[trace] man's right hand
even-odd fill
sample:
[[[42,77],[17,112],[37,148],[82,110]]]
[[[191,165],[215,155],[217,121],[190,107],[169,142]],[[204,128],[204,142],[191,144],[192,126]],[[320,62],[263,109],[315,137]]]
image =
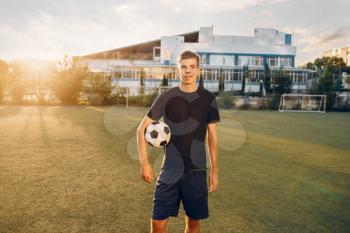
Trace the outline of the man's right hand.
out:
[[[151,183],[153,180],[153,171],[151,165],[150,166],[149,162],[145,162],[147,163],[141,164],[141,174],[142,180],[143,180],[148,183]]]
[[[144,132],[148,125],[149,125],[155,121],[147,116],[146,114],[145,116],[141,122],[137,129],[137,142],[139,154],[140,164],[140,169],[142,180],[143,180],[148,183],[151,183],[153,180],[153,173],[152,168],[148,160],[147,149],[147,145],[146,141],[144,137]]]

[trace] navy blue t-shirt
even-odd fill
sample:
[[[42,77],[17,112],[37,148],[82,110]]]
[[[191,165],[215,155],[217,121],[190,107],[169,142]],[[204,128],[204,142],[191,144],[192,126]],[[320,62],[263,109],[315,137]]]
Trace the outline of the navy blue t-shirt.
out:
[[[174,87],[164,92],[157,97],[147,114],[148,117],[158,122],[163,116],[163,121],[170,127],[171,133],[171,138],[169,143],[164,147],[165,155],[162,166],[162,170],[169,170],[185,172],[191,170],[199,170],[206,169],[206,160],[205,139],[208,124],[221,121],[216,101],[215,95],[203,88],[198,86],[196,92],[184,92],[178,87]]]

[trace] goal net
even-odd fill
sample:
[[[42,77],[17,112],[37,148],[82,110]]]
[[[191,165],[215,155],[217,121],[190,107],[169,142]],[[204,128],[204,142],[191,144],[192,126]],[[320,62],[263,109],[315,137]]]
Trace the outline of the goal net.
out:
[[[301,94],[282,94],[279,106],[279,111],[282,112],[318,112],[325,113],[326,109],[326,95],[321,95]]]

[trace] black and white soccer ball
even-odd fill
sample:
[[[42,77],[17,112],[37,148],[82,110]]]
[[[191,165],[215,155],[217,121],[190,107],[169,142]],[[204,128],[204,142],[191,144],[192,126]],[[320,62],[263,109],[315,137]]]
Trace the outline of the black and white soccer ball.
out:
[[[157,121],[149,125],[148,126],[145,130],[145,136],[146,142],[152,146],[159,147],[163,147],[168,144],[168,143],[170,140],[171,134],[169,126],[163,122]]]

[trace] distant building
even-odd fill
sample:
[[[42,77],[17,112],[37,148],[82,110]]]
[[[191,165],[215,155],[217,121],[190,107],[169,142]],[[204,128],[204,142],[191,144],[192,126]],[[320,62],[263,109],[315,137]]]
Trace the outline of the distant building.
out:
[[[214,35],[212,27],[202,27],[197,31],[171,36],[162,36],[160,39],[82,56],[83,60],[93,72],[103,72],[112,75],[113,87],[128,87],[132,93],[137,93],[140,86],[151,87],[156,87],[160,85],[163,79],[167,79],[168,86],[177,86],[179,81],[176,64],[178,55],[185,50],[191,50],[197,52],[201,58],[201,75],[204,81],[204,87],[213,92],[219,92],[219,79],[224,82],[224,91],[236,91],[241,90],[243,77],[244,67],[248,67],[249,73],[245,86],[245,92],[260,92],[260,82],[264,82],[267,66],[272,72],[281,68],[293,80],[292,90],[296,92],[302,92],[311,84],[312,71],[295,67],[296,48],[293,42],[293,35],[273,29],[255,28],[253,36]]]
[[[350,66],[350,47],[344,47],[342,48],[332,49],[324,52],[323,55],[324,56],[328,57],[335,56],[343,59],[344,62],[349,66]]]

